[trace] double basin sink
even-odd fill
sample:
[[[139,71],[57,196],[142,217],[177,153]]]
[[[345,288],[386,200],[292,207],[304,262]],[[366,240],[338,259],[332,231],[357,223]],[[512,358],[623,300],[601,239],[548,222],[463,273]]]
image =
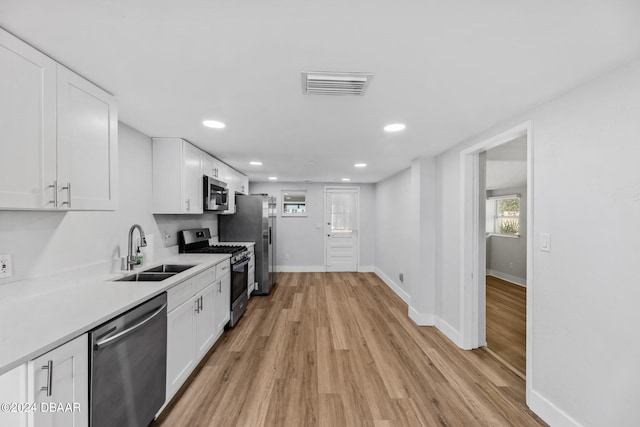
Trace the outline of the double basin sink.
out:
[[[115,280],[121,282],[123,281],[128,282],[150,282],[163,281],[191,268],[195,267],[195,265],[171,264],[165,264],[150,268],[137,273],[131,274]]]

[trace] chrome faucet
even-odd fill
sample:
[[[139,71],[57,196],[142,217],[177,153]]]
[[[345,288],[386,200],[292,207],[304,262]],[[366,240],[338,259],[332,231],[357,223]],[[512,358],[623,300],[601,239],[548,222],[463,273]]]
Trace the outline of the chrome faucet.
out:
[[[133,247],[133,234],[135,229],[138,229],[140,236],[140,247],[146,247],[147,245],[144,231],[140,225],[135,224],[129,229],[128,240],[128,247],[127,266],[127,270],[133,270],[134,266],[139,265],[140,261],[135,255]]]

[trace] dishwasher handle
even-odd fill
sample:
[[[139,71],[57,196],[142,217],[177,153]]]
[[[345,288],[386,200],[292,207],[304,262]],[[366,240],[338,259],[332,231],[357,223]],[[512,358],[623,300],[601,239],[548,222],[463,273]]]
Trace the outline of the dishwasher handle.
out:
[[[102,347],[106,346],[111,342],[131,333],[138,329],[150,321],[162,312],[167,306],[166,302],[160,308],[143,320],[135,325],[120,332],[108,338],[103,339],[96,342],[94,346],[94,350],[98,350]]]

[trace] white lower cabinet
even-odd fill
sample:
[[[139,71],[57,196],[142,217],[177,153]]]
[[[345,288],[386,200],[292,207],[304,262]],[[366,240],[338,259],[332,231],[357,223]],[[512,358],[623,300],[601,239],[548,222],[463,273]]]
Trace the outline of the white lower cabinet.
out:
[[[230,319],[231,280],[229,271],[225,270],[228,272],[218,279],[215,286],[215,305],[216,309],[215,318],[216,331],[221,334]]]
[[[27,413],[22,405],[27,404],[27,365],[23,364],[4,374],[0,375],[0,404],[4,405],[0,413],[0,426],[7,426],[26,427],[27,423]]]
[[[198,363],[210,349],[221,334],[229,318],[230,284],[229,267],[229,261],[227,260],[170,289],[167,293],[168,300],[167,345],[167,372],[166,403],[172,398],[189,376]],[[225,314],[221,307],[220,298],[226,298],[226,321],[222,324],[221,319]],[[216,281],[216,271],[220,269],[221,264],[228,273]]]
[[[196,296],[196,302],[197,306],[194,318],[196,357],[198,361],[204,356],[213,345],[217,337],[215,301],[215,287],[212,283]]]
[[[44,427],[51,426],[80,427],[88,426],[89,396],[88,336],[85,334],[29,362],[27,371],[28,401],[35,405],[35,411],[28,411],[29,427]]]
[[[167,322],[167,377],[166,400],[168,401],[175,393],[189,376],[195,366],[194,341],[193,327],[194,307],[194,302],[190,299],[174,310],[168,313]]]

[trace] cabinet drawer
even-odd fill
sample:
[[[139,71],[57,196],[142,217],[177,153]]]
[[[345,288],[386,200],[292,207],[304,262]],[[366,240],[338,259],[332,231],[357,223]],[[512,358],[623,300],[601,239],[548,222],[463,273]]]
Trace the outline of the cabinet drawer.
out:
[[[216,280],[216,267],[212,267],[200,273],[190,280],[194,281],[193,282],[193,290],[194,294],[198,293]]]
[[[186,301],[192,298],[194,294],[193,285],[193,279],[189,279],[179,284],[172,288],[167,291],[167,312],[170,312],[174,309],[178,307]]]
[[[225,274],[229,274],[230,272],[230,262],[231,261],[227,260],[216,265],[216,275],[214,279],[223,277]]]

